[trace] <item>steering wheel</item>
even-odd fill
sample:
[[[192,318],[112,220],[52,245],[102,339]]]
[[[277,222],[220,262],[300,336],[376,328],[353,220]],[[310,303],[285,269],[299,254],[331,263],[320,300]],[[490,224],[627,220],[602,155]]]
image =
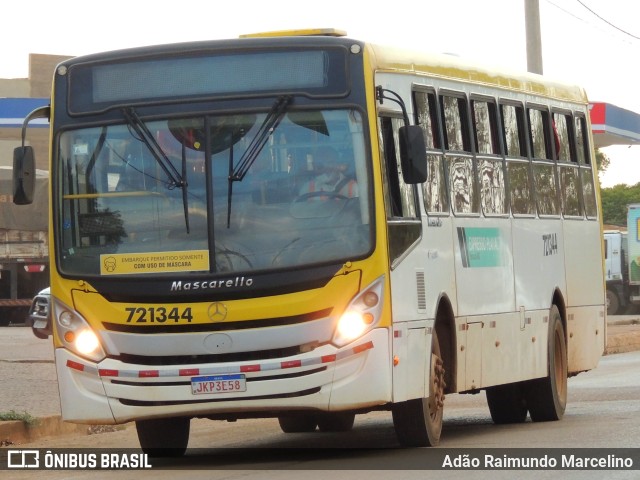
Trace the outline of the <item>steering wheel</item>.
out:
[[[312,192],[309,192],[301,195],[294,199],[294,203],[299,203],[311,200],[311,199],[325,197],[326,199],[343,200],[348,200],[348,197],[343,195],[338,192],[330,191],[316,191]]]
[[[234,265],[235,262],[231,259],[234,258],[239,259],[240,263],[244,263],[249,269],[253,269],[253,266],[251,262],[246,256],[239,252],[224,248],[216,248],[215,252],[216,258],[216,269],[221,272],[226,272],[236,270],[238,270],[238,265]]]

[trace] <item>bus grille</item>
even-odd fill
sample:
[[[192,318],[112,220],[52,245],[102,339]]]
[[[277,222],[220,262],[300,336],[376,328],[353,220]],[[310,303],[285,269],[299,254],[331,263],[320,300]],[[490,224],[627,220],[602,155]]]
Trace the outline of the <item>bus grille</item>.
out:
[[[160,366],[197,364],[257,361],[290,357],[306,352],[310,351],[308,343],[303,350],[302,346],[297,346],[268,350],[241,352],[218,354],[194,355],[154,356],[148,356],[123,353],[119,355],[108,357],[129,364]]]

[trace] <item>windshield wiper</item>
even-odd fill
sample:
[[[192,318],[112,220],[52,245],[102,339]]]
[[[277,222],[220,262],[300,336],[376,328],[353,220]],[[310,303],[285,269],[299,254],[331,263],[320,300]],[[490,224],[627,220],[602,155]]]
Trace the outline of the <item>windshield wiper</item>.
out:
[[[188,184],[186,180],[186,152],[183,144],[182,159],[182,174],[175,168],[146,125],[140,118],[133,107],[123,109],[123,114],[129,125],[135,132],[140,140],[144,143],[158,164],[165,173],[169,179],[168,188],[172,189],[177,187],[182,189],[182,196],[186,230],[188,235],[190,232],[188,206]]]
[[[242,181],[263,149],[270,136],[275,130],[283,118],[287,108],[292,101],[293,97],[289,94],[278,97],[259,128],[237,165],[233,166],[233,145],[230,150],[229,161],[228,192],[227,227],[229,228],[230,224],[233,183],[237,181]]]

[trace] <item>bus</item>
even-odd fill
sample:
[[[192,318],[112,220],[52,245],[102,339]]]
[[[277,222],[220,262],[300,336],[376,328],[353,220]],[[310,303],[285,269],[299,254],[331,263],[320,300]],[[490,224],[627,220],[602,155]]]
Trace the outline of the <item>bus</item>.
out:
[[[605,348],[605,300],[600,202],[585,90],[530,74],[505,72],[468,63],[456,57],[401,50],[355,40],[332,28],[251,34],[234,39],[143,47],[77,57],[56,66],[50,103],[24,119],[48,117],[51,130],[50,242],[52,329],[63,420],[89,424],[135,423],[142,451],[181,456],[187,449],[191,418],[230,420],[276,417],[283,432],[349,431],[356,415],[379,410],[390,412],[400,446],[434,446],[440,441],[446,394],[484,392],[494,423],[559,420],[567,403],[567,377],[595,368]],[[15,202],[30,203],[33,150],[24,143],[14,151]]]

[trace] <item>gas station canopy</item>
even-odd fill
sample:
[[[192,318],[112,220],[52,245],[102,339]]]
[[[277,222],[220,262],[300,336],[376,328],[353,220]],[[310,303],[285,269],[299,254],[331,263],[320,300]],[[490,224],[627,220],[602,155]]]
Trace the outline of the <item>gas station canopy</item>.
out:
[[[606,103],[599,103],[595,102],[590,104],[590,116],[595,147],[598,148],[616,145],[636,145],[640,144],[640,114]]]

